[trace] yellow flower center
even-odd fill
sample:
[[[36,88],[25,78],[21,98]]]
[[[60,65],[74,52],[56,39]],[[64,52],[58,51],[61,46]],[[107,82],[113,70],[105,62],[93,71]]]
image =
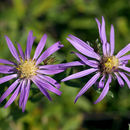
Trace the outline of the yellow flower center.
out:
[[[21,62],[18,66],[17,68],[20,78],[27,78],[28,79],[37,74],[36,73],[36,72],[38,68],[35,66],[35,61],[29,60],[24,60],[26,61],[21,60]]]
[[[105,73],[111,73],[118,68],[119,64],[119,62],[118,58],[114,57],[116,56],[112,56],[110,57],[103,57],[102,59],[101,66],[101,70]]]

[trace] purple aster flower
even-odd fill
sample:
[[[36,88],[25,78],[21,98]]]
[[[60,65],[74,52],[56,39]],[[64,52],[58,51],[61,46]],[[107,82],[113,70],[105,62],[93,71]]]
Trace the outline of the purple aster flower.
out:
[[[60,85],[57,81],[46,75],[50,75],[57,74],[64,71],[64,69],[61,69],[57,66],[59,65],[40,65],[41,61],[42,62],[52,54],[60,49],[60,48],[64,46],[58,42],[57,42],[54,44],[41,54],[42,51],[45,45],[47,39],[47,35],[45,34],[44,34],[39,43],[35,51],[33,58],[30,58],[30,55],[33,43],[35,39],[35,37],[33,37],[33,32],[31,31],[30,30],[27,41],[27,45],[26,49],[25,54],[24,54],[20,44],[17,44],[19,54],[9,38],[6,36],[5,36],[7,44],[11,53],[16,60],[16,63],[13,62],[8,60],[2,59],[0,59],[0,63],[6,64],[8,65],[0,65],[0,73],[7,74],[9,74],[10,75],[0,78],[0,84],[1,84],[10,80],[16,78],[15,82],[13,82],[10,86],[4,93],[0,98],[0,103],[10,94],[13,92],[12,96],[10,98],[6,104],[5,107],[6,108],[13,102],[20,92],[19,105],[19,107],[21,107],[23,112],[24,112],[27,101],[29,94],[31,82],[32,81],[45,96],[50,100],[51,100],[51,98],[48,92],[49,91],[50,91],[58,95],[61,95],[61,92],[59,91]]]
[[[90,68],[82,71],[71,75],[63,79],[62,82],[67,81],[73,79],[80,78],[84,76],[88,75],[92,73],[96,73],[94,75],[85,85],[80,91],[77,95],[75,99],[75,104],[77,100],[81,95],[82,95],[94,84],[98,83],[98,87],[103,89],[100,96],[99,97],[96,101],[95,103],[97,103],[99,102],[105,97],[109,90],[111,81],[112,81],[112,78],[116,78],[120,86],[124,86],[124,81],[126,82],[129,88],[130,88],[130,82],[127,76],[129,75],[128,72],[130,72],[130,68],[126,66],[126,65],[130,59],[130,55],[123,55],[126,54],[129,50],[130,52],[130,43],[116,54],[114,57],[113,53],[114,54],[115,41],[114,36],[114,29],[113,25],[111,25],[110,38],[110,43],[107,42],[106,34],[105,29],[105,22],[103,16],[102,19],[102,23],[101,25],[97,18],[96,21],[98,25],[100,40],[101,38],[102,48],[103,54],[101,55],[95,52],[93,48],[78,38],[72,35],[69,35],[69,38],[66,39],[81,53],[74,52],[77,57],[86,65],[92,67]],[[92,59],[90,59],[86,58],[88,57]]]

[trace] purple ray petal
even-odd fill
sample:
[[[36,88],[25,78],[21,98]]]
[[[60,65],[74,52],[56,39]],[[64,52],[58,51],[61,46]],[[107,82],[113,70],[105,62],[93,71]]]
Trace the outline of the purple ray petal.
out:
[[[17,64],[11,61],[3,59],[0,59],[0,63],[13,65],[17,65]]]
[[[34,79],[34,81],[36,85],[43,94],[44,96],[48,98],[48,100],[52,101],[52,100],[49,94],[46,89],[41,86],[41,84],[40,84],[36,81]]]
[[[26,111],[25,110],[26,104],[29,96],[30,86],[30,80],[28,80],[27,83],[27,85],[25,89],[25,93],[23,102],[22,107],[22,112]]]
[[[93,76],[85,85],[80,91],[77,95],[74,102],[75,104],[77,102],[78,98],[86,92],[97,80],[100,76],[100,72],[99,72]]]
[[[74,62],[65,63],[53,65],[47,65],[39,66],[39,69],[64,69],[70,67],[76,66],[80,66],[85,65],[85,63],[81,61],[72,61]]]
[[[55,52],[59,50],[59,49],[63,47],[62,43],[61,45],[60,42],[58,42],[54,44],[50,47],[44,52],[42,54],[38,59],[36,62],[36,65],[40,64],[41,62],[51,55]]]
[[[10,80],[17,77],[17,74],[14,74],[10,75],[0,78],[0,84],[1,84]]]
[[[122,72],[119,72],[119,73],[123,79],[124,79],[130,89],[130,82],[126,75]]]
[[[107,56],[107,43],[104,43],[102,46],[103,55],[106,56]]]
[[[99,97],[94,103],[95,104],[97,104],[99,102],[105,97],[109,90],[109,85],[111,82],[111,80],[112,78],[110,74],[109,77],[103,90]]]
[[[18,42],[17,44],[17,48],[18,46],[19,53],[23,61],[24,59],[25,61],[25,57],[22,49],[20,44]]]
[[[48,90],[58,95],[61,95],[61,92],[57,89],[51,85],[47,82],[43,80],[36,76],[35,75],[35,80],[33,79],[31,80],[35,83],[33,84],[36,84],[36,82],[42,86],[40,87],[44,87],[43,88]]]
[[[78,44],[82,46],[88,50],[90,51],[94,51],[94,49],[86,43],[78,38],[70,34],[69,37],[77,43],[75,44]]]
[[[105,21],[103,16],[102,15],[102,19],[101,32],[101,40],[103,44],[102,48],[103,46],[103,54],[106,55],[107,49],[106,51],[107,43],[106,35],[105,26]]]
[[[13,91],[17,86],[19,82],[19,79],[15,81],[4,93],[0,98],[0,103]]]
[[[27,44],[25,54],[26,59],[29,59],[30,57],[30,55],[33,43],[35,39],[35,37],[33,37],[33,32],[31,30],[28,35],[27,42]]]
[[[94,58],[98,60],[100,60],[100,56],[96,53],[93,51],[87,50],[89,49],[84,48],[84,46],[83,46],[79,44],[78,44],[74,41],[69,38],[66,39],[80,52],[85,55],[89,57]]]
[[[42,51],[45,45],[47,39],[47,35],[45,34],[44,34],[39,43],[35,51],[35,53],[33,59],[33,60],[38,58],[38,57]]]
[[[128,63],[128,61],[126,60],[122,61],[120,61],[119,64],[121,66],[126,66]]]
[[[110,55],[110,44],[108,42],[106,45],[106,53],[109,57]]]
[[[99,65],[99,62],[94,60],[90,60],[88,61],[94,64]]]
[[[20,60],[17,52],[16,49],[10,39],[6,36],[5,37],[6,41],[9,49],[14,58],[19,62],[20,62]]]
[[[89,60],[84,56],[79,53],[73,52],[76,56],[82,60],[85,64],[92,67],[96,67],[97,69],[98,65],[90,62],[90,60]]]
[[[118,68],[122,69],[128,72],[130,72],[130,68],[125,66],[118,66]]]
[[[100,39],[101,37],[101,25],[98,19],[96,17],[95,20],[96,20],[98,27],[99,33]]]
[[[49,76],[37,74],[37,76],[44,80],[45,80],[56,87],[57,88],[59,89],[60,87],[60,85],[57,81],[50,77]]]
[[[25,94],[25,89],[26,85],[25,87],[26,83],[26,80],[22,80],[24,81],[21,81],[21,88],[20,92],[21,90],[19,101],[19,107],[21,108],[24,100]]]
[[[129,51],[130,51],[130,42],[129,44],[119,51],[116,56],[118,58],[125,54]]]
[[[14,69],[15,71],[15,67],[4,65],[0,65],[0,73],[6,74],[10,74],[15,72]]]
[[[110,40],[110,44],[111,52],[111,57],[113,55],[115,46],[115,42],[114,29],[113,25],[111,25]]]
[[[102,15],[102,19],[101,32],[101,36],[103,44],[106,44],[107,41],[106,36],[105,25],[105,21],[103,16]]]
[[[43,74],[52,75],[60,73],[64,71],[65,70],[57,70],[53,69],[51,70],[37,70],[37,73]]]
[[[124,82],[120,76],[119,77],[118,73],[114,72],[116,73],[114,73],[120,86],[123,87],[124,86]]]
[[[123,57],[119,58],[120,61],[129,60],[130,60],[130,53],[129,55],[121,56]]]
[[[99,83],[98,88],[103,88],[104,86],[105,79],[105,75],[102,75],[104,76],[100,79]]]
[[[14,92],[6,104],[5,107],[6,108],[11,105],[16,98],[18,96],[21,85],[21,82]]]
[[[63,82],[73,79],[80,78],[90,74],[98,70],[99,69],[90,68],[92,69],[85,70],[71,75],[61,80]]]

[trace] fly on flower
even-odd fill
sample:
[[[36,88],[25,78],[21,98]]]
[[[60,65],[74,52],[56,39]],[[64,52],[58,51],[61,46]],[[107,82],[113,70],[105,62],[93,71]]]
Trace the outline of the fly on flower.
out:
[[[78,38],[72,35],[69,35],[69,39],[68,37],[67,39],[80,53],[75,52],[76,56],[83,62],[85,63],[83,64],[89,66],[92,68],[76,73],[71,75],[67,77],[62,80],[63,82],[66,81],[73,79],[80,78],[84,76],[88,75],[92,73],[96,73],[94,75],[85,85],[80,91],[77,95],[75,99],[75,104],[77,100],[77,99],[87,91],[91,86],[97,82],[98,82],[98,87],[103,89],[102,93],[96,101],[95,103],[97,103],[99,102],[105,97],[109,90],[109,87],[113,77],[117,77],[116,78],[120,86],[124,86],[124,81],[126,82],[129,88],[130,88],[130,82],[127,76],[129,75],[128,72],[130,72],[130,68],[126,66],[128,62],[129,59],[130,61],[130,56],[129,54],[124,56],[124,54],[125,54],[130,51],[130,43],[116,54],[117,55],[114,55],[115,41],[114,33],[114,29],[113,25],[111,25],[110,36],[110,43],[107,42],[106,34],[105,29],[105,21],[103,16],[102,19],[102,24],[100,23],[98,19],[96,19],[96,21],[98,25],[99,34],[102,45],[102,49],[103,53],[102,56],[95,52],[93,48]],[[87,59],[87,57],[91,58],[92,59]]]
[[[35,51],[33,58],[30,57],[30,55],[33,43],[35,39],[35,37],[33,37],[33,33],[30,30],[27,41],[27,45],[26,49],[25,54],[24,54],[20,44],[17,44],[19,54],[9,38],[6,36],[5,36],[8,47],[11,53],[16,60],[16,63],[13,62],[8,60],[2,59],[0,59],[0,63],[7,64],[5,65],[0,65],[0,73],[7,74],[9,74],[10,75],[0,78],[0,84],[1,84],[10,80],[16,78],[15,82],[13,82],[10,86],[0,98],[0,102],[2,102],[7,96],[13,92],[12,96],[10,98],[6,104],[5,107],[6,108],[15,100],[19,93],[20,93],[19,103],[19,107],[21,107],[23,112],[24,112],[27,101],[29,94],[31,83],[31,81],[35,84],[44,95],[50,100],[52,100],[48,92],[49,91],[50,91],[58,95],[61,95],[61,92],[59,91],[60,85],[57,81],[46,75],[50,75],[57,74],[64,71],[64,69],[60,69],[58,66],[58,64],[56,65],[40,65],[40,63],[47,59],[50,55],[62,48],[64,46],[58,42],[57,42],[50,47],[41,54],[42,51],[45,45],[47,39],[47,35],[45,34],[44,34],[39,43]]]

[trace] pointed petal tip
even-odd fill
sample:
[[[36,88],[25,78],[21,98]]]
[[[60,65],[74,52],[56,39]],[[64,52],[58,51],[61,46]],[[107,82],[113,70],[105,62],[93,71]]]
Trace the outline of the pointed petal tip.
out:
[[[64,47],[63,43],[62,45],[60,41],[58,41],[58,45],[59,43],[58,47],[60,48]]]
[[[8,106],[5,105],[4,108],[6,109]]]
[[[47,39],[47,35],[46,32],[43,36],[45,40]]]
[[[114,26],[115,25],[111,24],[111,27],[114,28]]]
[[[74,35],[70,34],[67,36],[70,37]]]
[[[97,104],[99,102],[96,101],[92,104]]]
[[[52,98],[51,98],[48,100],[52,102]]]
[[[8,36],[6,35],[3,36],[6,38],[8,38]]]
[[[99,22],[100,23],[98,19],[96,17],[95,19],[97,23]]]
[[[22,108],[22,112],[25,112],[25,109]]]
[[[8,36],[7,35],[3,36],[5,37],[7,43],[8,40],[10,40]]]
[[[69,41],[71,39],[69,38],[65,38]]]
[[[114,34],[114,27],[112,23],[111,26],[111,32],[112,30]]]
[[[63,79],[62,78],[61,82],[65,82],[67,80]]]
[[[60,96],[61,96],[62,92],[60,90],[57,95]]]
[[[30,29],[29,33],[33,33],[32,29],[31,31]]]
[[[105,20],[104,17],[105,16],[102,16],[102,20]]]
[[[74,103],[75,105],[78,99],[78,97],[76,97],[74,101]]]

